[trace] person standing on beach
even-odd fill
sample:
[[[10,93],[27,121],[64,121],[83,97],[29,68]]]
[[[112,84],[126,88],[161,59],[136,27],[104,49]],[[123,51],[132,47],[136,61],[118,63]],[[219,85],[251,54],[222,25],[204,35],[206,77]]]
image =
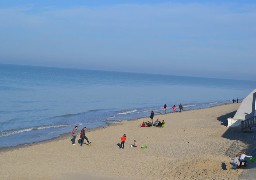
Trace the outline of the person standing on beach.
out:
[[[75,145],[75,138],[76,140],[78,126],[75,126],[71,132],[72,138],[71,137],[72,145]]]
[[[126,134],[125,134],[121,137],[121,141],[120,148],[124,149],[124,145],[126,140]]]
[[[175,113],[176,111],[176,106],[175,104],[172,108]]]
[[[82,146],[84,142],[84,139],[86,139],[87,143],[90,144],[92,143],[88,140],[88,139],[85,134],[86,128],[85,126],[81,131],[80,135],[81,141],[80,142],[80,146]]]
[[[152,122],[153,125],[153,123],[154,113],[155,112],[151,111],[150,118]]]
[[[179,112],[183,111],[183,107],[181,103],[179,106],[179,110],[181,110]]]
[[[163,108],[165,112],[166,115],[166,110],[167,106],[168,105],[164,104],[164,108]]]
[[[239,103],[239,99],[237,97],[237,103]]]

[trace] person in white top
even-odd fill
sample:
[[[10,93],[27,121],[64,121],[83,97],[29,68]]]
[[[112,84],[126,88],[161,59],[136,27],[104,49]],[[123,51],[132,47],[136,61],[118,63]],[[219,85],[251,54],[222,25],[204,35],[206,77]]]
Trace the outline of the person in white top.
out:
[[[244,153],[246,152],[242,152],[239,158],[240,164],[239,166],[241,167],[241,166],[244,161],[244,166],[246,166],[247,162],[245,159],[247,156],[249,158],[253,156],[249,156]]]
[[[233,169],[239,168],[238,167],[239,163],[240,163],[239,159],[239,155],[236,155],[236,156],[232,162],[231,165],[232,163]]]

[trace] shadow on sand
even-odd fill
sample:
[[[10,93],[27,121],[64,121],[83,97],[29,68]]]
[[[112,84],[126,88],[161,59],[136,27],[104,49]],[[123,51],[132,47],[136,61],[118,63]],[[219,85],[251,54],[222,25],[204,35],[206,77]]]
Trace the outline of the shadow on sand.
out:
[[[233,142],[228,149],[226,149],[225,155],[229,156],[230,158],[234,158],[236,154],[241,153],[239,152],[244,151],[248,154],[253,156],[256,157],[256,129],[252,129],[252,131],[250,132],[243,132],[241,131],[241,127],[231,127],[226,130],[226,131],[222,136],[222,137],[233,141]],[[256,167],[256,162],[252,163],[251,161],[250,163],[248,158],[248,164],[246,167],[242,167],[245,171],[243,172],[239,178],[240,179],[256,179],[255,169]],[[234,117],[236,110],[232,112],[228,113],[217,118],[221,123],[221,125],[227,126],[227,118]],[[223,162],[221,165],[223,170],[225,169]]]

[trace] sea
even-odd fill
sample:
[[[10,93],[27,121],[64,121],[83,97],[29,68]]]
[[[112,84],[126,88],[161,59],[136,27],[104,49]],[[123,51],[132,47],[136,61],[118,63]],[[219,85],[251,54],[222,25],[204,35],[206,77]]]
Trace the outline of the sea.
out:
[[[174,105],[178,106],[181,102],[185,110],[205,108],[230,103],[232,103],[232,99],[242,99],[256,87],[256,81],[221,79],[167,75],[162,75],[104,71],[75,69],[25,66],[0,64],[0,148],[11,147],[19,145],[30,144],[55,138],[70,132],[75,125],[79,126],[79,129],[86,126],[88,129],[92,129],[118,123],[124,120],[130,120],[149,116],[152,110],[157,114],[163,114],[163,105],[167,103],[167,112],[172,113],[171,107]]]

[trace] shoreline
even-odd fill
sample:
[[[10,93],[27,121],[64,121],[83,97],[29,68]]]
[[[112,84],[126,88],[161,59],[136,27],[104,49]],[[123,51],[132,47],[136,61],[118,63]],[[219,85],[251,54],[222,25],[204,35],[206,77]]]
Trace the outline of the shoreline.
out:
[[[36,142],[27,143],[14,146],[6,147],[0,147],[0,153],[2,152],[9,151],[17,149],[24,148],[35,145],[39,144],[44,143],[61,140],[66,139],[67,139],[70,137],[70,133],[63,133],[65,134],[61,134],[57,137],[54,137],[50,139],[45,140]],[[139,121],[140,119],[144,119],[148,117],[146,116],[144,117],[143,117],[127,120],[117,120],[113,121],[116,123],[108,123],[107,121],[107,125],[94,128],[87,129],[88,134],[90,132],[91,132],[106,128],[112,126],[114,126],[122,124],[124,122],[135,121]],[[203,109],[208,109],[216,107],[223,106],[231,104],[239,104],[240,106],[240,101],[239,103],[235,103],[229,102],[231,103],[227,103],[210,106],[211,107],[192,109],[184,110],[183,112],[195,111]],[[165,114],[163,113],[155,114],[155,116],[170,115],[170,114],[179,113],[179,111],[175,111],[177,112],[169,112]],[[71,128],[70,131],[72,130]],[[80,128],[79,131],[81,130]]]
[[[243,134],[237,129],[231,130],[222,124],[225,118],[233,114],[237,109],[240,104],[225,104],[227,105],[216,106],[208,108],[160,115],[155,115],[155,119],[165,120],[166,124],[164,128],[148,127],[142,128],[138,127],[141,122],[150,118],[142,118],[125,121],[109,126],[90,130],[87,135],[92,142],[92,146],[72,146],[67,134],[54,140],[42,142],[19,148],[12,148],[4,151],[0,151],[0,157],[5,163],[0,164],[1,173],[0,179],[73,179],[90,179],[94,180],[105,179],[190,179],[237,179],[244,169],[232,170],[229,163],[233,154],[246,148],[250,148],[252,144],[249,141],[253,134]],[[125,145],[125,149],[119,149],[116,143],[120,142],[120,137],[123,133],[127,133],[127,141]],[[132,148],[129,146],[135,138],[138,143],[138,148]],[[147,144],[148,148],[143,150],[139,147],[144,144]],[[226,166],[227,170],[222,170],[222,163]],[[11,171],[14,167],[15,171]]]

